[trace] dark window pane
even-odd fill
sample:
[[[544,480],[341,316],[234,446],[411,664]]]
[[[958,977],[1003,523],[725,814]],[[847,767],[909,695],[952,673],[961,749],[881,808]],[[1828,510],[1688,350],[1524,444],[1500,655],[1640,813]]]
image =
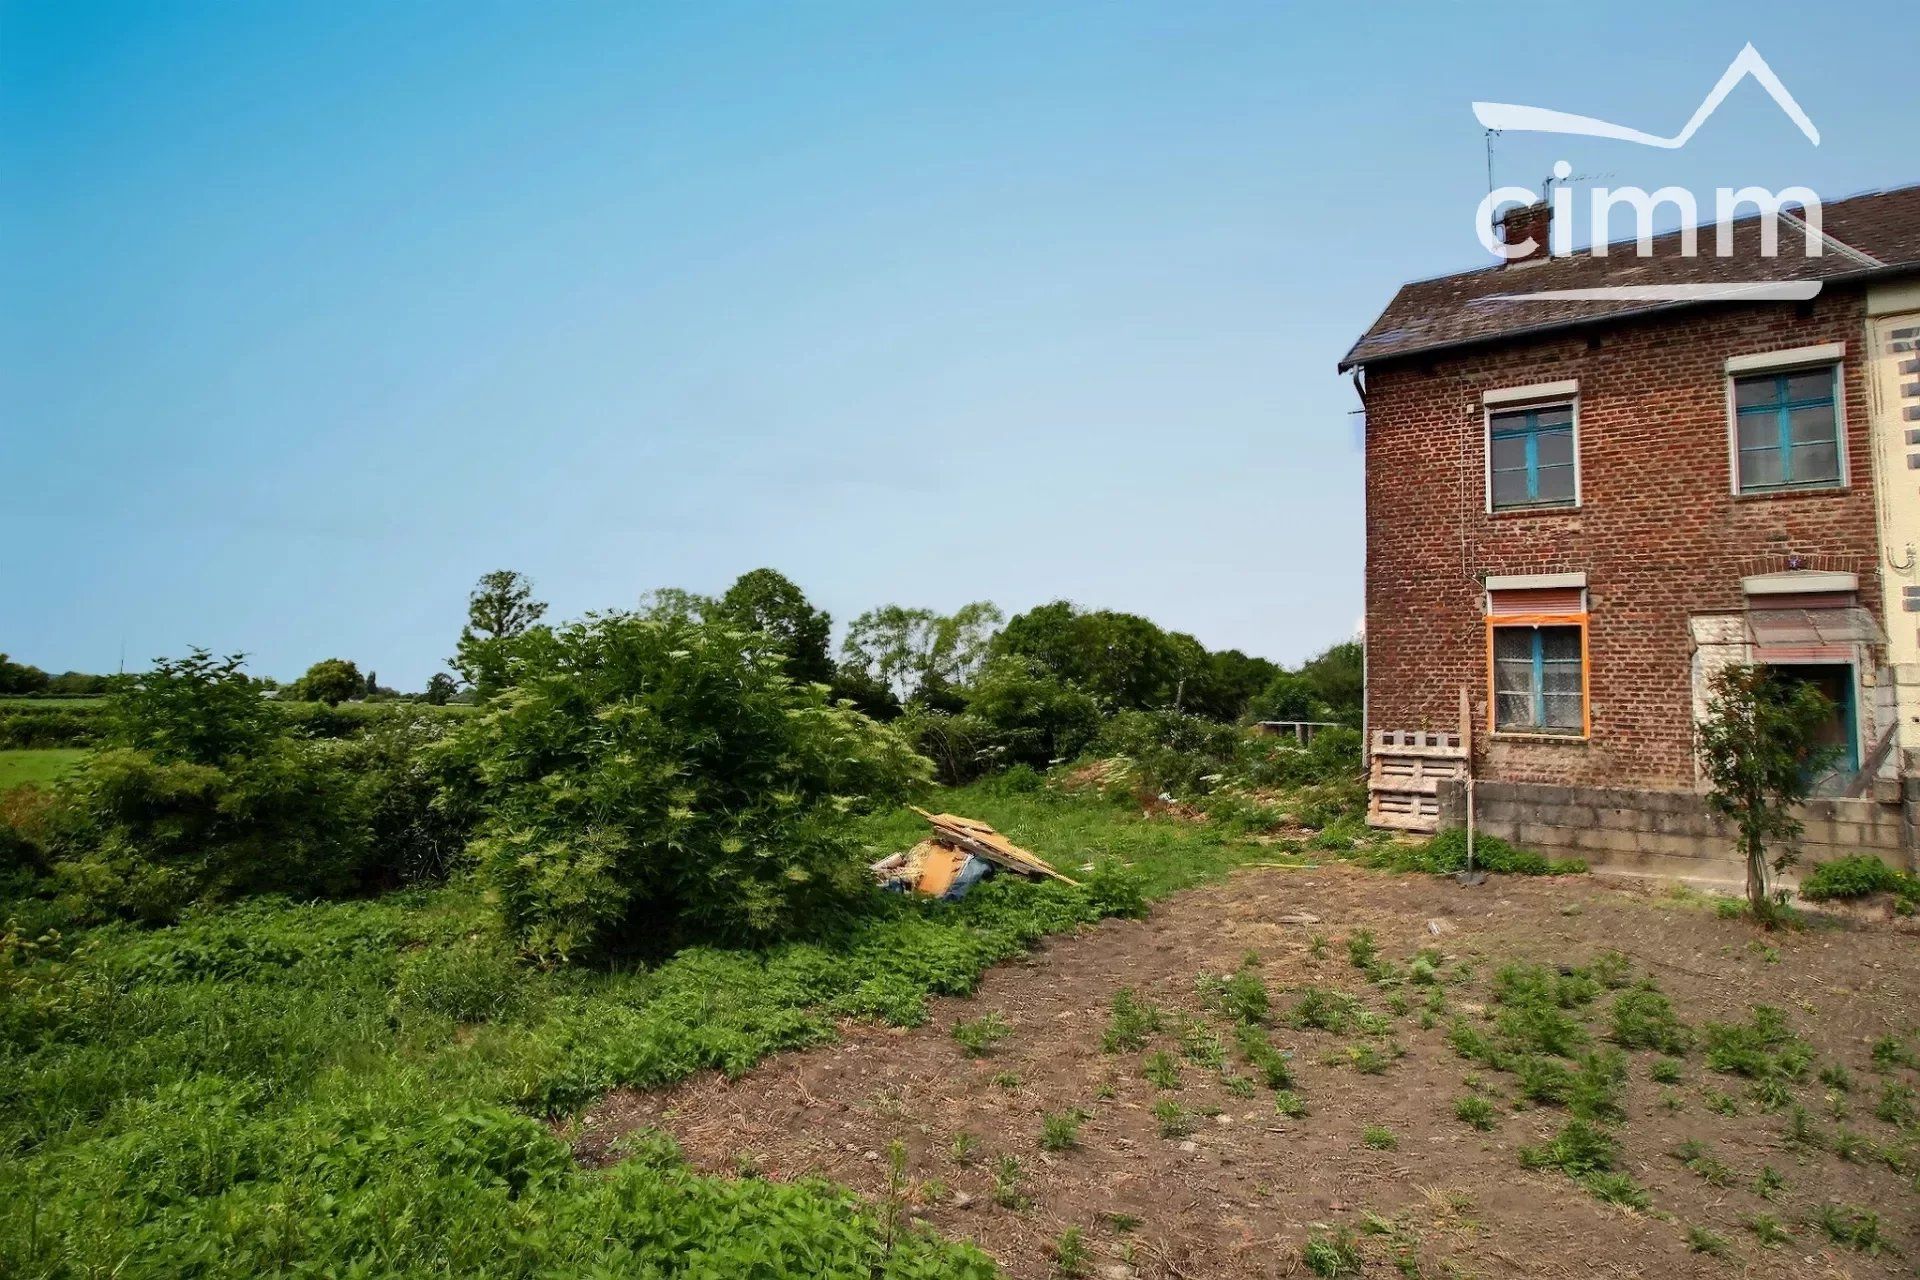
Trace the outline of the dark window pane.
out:
[[[1552,729],[1577,731],[1583,728],[1582,702],[1577,692],[1570,695],[1548,694],[1544,699],[1544,708],[1546,727]]]
[[[1533,727],[1532,698],[1526,694],[1511,694],[1502,692],[1496,698],[1496,728],[1528,729]]]
[[[1775,376],[1769,375],[1737,379],[1735,383],[1735,404],[1740,408],[1769,405],[1777,402]]]
[[[1493,478],[1493,504],[1496,508],[1524,504],[1530,500],[1527,488],[1527,477],[1525,471],[1495,471]]]
[[[1740,455],[1740,484],[1743,489],[1749,489],[1779,485],[1783,480],[1781,454],[1777,449],[1754,451],[1742,451]]]
[[[1833,376],[1830,367],[1791,375],[1787,380],[1787,398],[1795,401],[1819,398],[1832,398]]]
[[[1573,437],[1569,430],[1542,431],[1536,436],[1538,461],[1541,466],[1571,464],[1573,460]]]
[[[1544,665],[1542,673],[1543,690],[1549,694],[1578,695],[1582,689],[1581,673],[1577,663],[1552,663]]]
[[[1562,405],[1541,408],[1536,411],[1536,423],[1541,429],[1568,428],[1572,425],[1572,406]]]
[[[1740,414],[1737,419],[1738,446],[1742,449],[1776,447],[1778,443],[1779,427],[1777,412],[1767,411],[1762,413]]]
[[[1580,642],[1580,631],[1578,627],[1545,627],[1540,629],[1542,656],[1546,662],[1572,662],[1577,664],[1581,657]]]
[[[1524,469],[1525,461],[1526,442],[1524,437],[1495,437],[1492,441],[1491,463],[1494,470]]]
[[[1491,429],[1495,432],[1524,430],[1527,426],[1527,416],[1525,411],[1507,411],[1492,414],[1490,420]]]
[[[1832,442],[1796,446],[1793,450],[1793,482],[1797,484],[1807,483],[1836,482],[1839,478],[1838,449]]]
[[[1789,424],[1791,439],[1796,444],[1815,442],[1831,442],[1835,435],[1834,411],[1831,405],[1789,410]]]
[[[1570,465],[1543,466],[1539,469],[1538,480],[1537,501],[1545,501],[1571,502],[1574,497],[1574,468]]]

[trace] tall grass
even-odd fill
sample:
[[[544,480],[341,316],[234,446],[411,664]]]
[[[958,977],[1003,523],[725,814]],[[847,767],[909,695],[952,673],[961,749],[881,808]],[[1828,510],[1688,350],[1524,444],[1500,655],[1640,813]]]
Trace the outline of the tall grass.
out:
[[[958,905],[883,897],[800,940],[761,949],[692,948],[648,969],[540,971],[512,961],[498,944],[489,906],[464,886],[322,905],[259,899],[146,932],[115,924],[68,938],[0,937],[0,1186],[0,1276],[249,1277],[292,1269],[318,1274],[867,1276],[986,1276],[992,1269],[974,1250],[914,1237],[888,1240],[871,1217],[829,1186],[703,1179],[655,1140],[606,1175],[579,1169],[549,1123],[616,1086],[656,1087],[708,1068],[740,1073],[771,1052],[828,1039],[841,1015],[918,1023],[930,995],[970,992],[984,968],[1039,941],[1227,868],[1246,855],[1196,825],[1136,818],[1100,802],[973,789],[940,797],[940,806],[989,820],[1084,884],[989,881]],[[861,834],[877,855],[919,837],[920,820],[897,815],[872,821]]]

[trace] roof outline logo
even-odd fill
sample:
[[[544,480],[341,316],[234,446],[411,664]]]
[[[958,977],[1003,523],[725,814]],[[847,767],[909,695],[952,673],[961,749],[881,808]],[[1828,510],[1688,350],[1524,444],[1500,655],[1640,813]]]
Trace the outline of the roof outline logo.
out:
[[[1751,76],[1814,146],[1820,146],[1820,131],[1752,43],[1747,42],[1678,134],[1661,136],[1600,119],[1546,108],[1513,104],[1475,101],[1472,105],[1476,118],[1488,129],[1540,132],[1608,139],[1668,150],[1681,149],[1713,114],[1735,87]]]
[[[1753,78],[1813,146],[1820,146],[1821,132],[1750,41],[1743,46],[1678,133],[1663,136],[1594,117],[1520,104],[1473,101],[1473,113],[1490,134],[1509,130],[1620,141],[1668,151],[1684,148],[1738,85]],[[1564,260],[1575,256],[1576,203],[1570,162],[1557,160],[1543,194],[1521,186],[1493,187],[1475,209],[1475,233],[1483,247],[1509,265],[1540,259]],[[1673,302],[1719,299],[1803,301],[1820,293],[1822,272],[1781,264],[1752,278],[1721,271],[1691,271],[1665,281],[1636,280],[1574,288],[1542,288],[1491,295],[1486,302],[1627,300]],[[1589,257],[1606,259],[1617,246],[1610,239],[1613,212],[1621,207],[1632,214],[1632,251],[1643,260],[1656,257],[1656,239],[1677,248],[1679,259],[1698,258],[1704,200],[1684,186],[1667,185],[1650,192],[1636,186],[1588,188]],[[1804,235],[1806,259],[1821,258],[1827,248],[1820,197],[1810,188],[1794,184],[1776,191],[1757,186],[1716,187],[1711,194],[1714,258],[1734,256],[1735,225],[1743,206],[1755,209],[1759,258],[1778,259],[1783,229]],[[1655,227],[1661,209],[1671,210],[1678,233],[1657,238]]]

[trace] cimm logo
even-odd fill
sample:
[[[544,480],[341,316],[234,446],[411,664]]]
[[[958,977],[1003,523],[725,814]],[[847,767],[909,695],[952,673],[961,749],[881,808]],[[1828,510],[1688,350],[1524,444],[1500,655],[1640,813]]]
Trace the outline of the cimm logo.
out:
[[[1682,129],[1672,136],[1659,135],[1604,120],[1540,107],[1477,101],[1472,104],[1475,116],[1488,130],[1532,132],[1607,139],[1667,150],[1682,149],[1737,85],[1751,76],[1812,145],[1819,146],[1821,133],[1751,42],[1737,55]],[[1804,256],[1821,257],[1826,246],[1819,195],[1803,185],[1776,190],[1749,186],[1716,188],[1713,197],[1714,255],[1723,259],[1734,255],[1734,222],[1748,205],[1759,214],[1760,256],[1779,257],[1781,223],[1804,234]],[[1677,212],[1680,257],[1699,257],[1700,203],[1691,189],[1668,185],[1649,192],[1639,187],[1594,187],[1589,190],[1590,255],[1603,258],[1609,254],[1608,229],[1613,211],[1623,205],[1633,210],[1635,254],[1652,257],[1656,212],[1665,205]],[[1715,297],[1803,300],[1819,293],[1820,281],[1721,281],[1699,284],[1649,284],[1543,291],[1501,296],[1501,301],[1619,299],[1659,301]],[[1525,187],[1503,186],[1491,191],[1475,211],[1475,232],[1485,249],[1510,261],[1537,257],[1541,246],[1531,237],[1511,243],[1495,238],[1494,224],[1501,211],[1542,203],[1542,196]],[[1566,185],[1553,186],[1548,253],[1558,258],[1574,255],[1575,192]],[[1573,171],[1569,162],[1560,159],[1552,169],[1562,185]]]

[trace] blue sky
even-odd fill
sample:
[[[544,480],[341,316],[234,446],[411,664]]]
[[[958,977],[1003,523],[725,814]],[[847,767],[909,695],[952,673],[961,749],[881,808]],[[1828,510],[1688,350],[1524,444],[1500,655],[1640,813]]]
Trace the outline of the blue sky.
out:
[[[1811,184],[1827,198],[1914,181],[1912,47],[1920,26],[1909,5],[1365,6],[1107,3],[962,5],[8,4],[0,8],[0,534],[9,550],[0,649],[49,669],[109,670],[197,644],[252,653],[254,670],[285,677],[337,654],[414,689],[450,654],[472,579],[497,566],[529,572],[558,617],[623,605],[661,584],[711,591],[759,564],[786,571],[842,623],[872,604],[996,601],[1010,612],[1057,597],[1143,613],[1204,640],[1292,662],[1349,633],[1360,611],[1363,520],[1354,392],[1333,366],[1401,281],[1481,265],[1470,216],[1487,183],[1476,97],[1549,106],[1665,132],[1678,129],[1742,44],[1752,39],[1824,133],[1816,150],[1748,83],[1683,152],[1505,135],[1495,143],[1497,180],[1536,187],[1558,157],[1612,184]]]

